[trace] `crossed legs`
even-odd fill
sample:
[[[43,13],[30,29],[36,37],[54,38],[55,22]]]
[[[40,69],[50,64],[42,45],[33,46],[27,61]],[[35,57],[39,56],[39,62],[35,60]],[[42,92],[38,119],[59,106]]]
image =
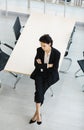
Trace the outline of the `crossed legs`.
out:
[[[33,122],[37,121],[38,124],[41,124],[42,120],[41,122],[42,118],[41,120],[40,108],[40,103],[36,103],[36,110],[33,117],[32,116],[32,120]]]
[[[37,121],[37,124],[41,124],[42,122],[40,110],[40,108],[43,103],[44,99],[44,95],[49,86],[48,85],[48,84],[45,79],[41,76],[37,76],[35,82],[35,90],[36,88],[35,94],[35,98],[34,99],[36,103],[36,110],[31,120],[30,119],[30,123],[33,123]]]

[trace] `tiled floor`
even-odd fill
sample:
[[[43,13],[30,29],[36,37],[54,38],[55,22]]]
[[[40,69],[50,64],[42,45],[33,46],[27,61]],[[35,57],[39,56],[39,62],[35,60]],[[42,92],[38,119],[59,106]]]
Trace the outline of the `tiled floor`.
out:
[[[55,96],[51,97],[51,95],[50,88],[47,92],[45,96],[45,100],[44,104],[41,109],[42,115],[42,125],[38,126],[36,123],[31,125],[29,124],[28,123],[33,114],[35,109],[35,105],[33,101],[34,93],[34,81],[29,78],[28,76],[24,75],[19,82],[18,81],[17,87],[14,91],[13,86],[13,85],[16,79],[9,73],[5,72],[4,71],[0,72],[0,78],[2,81],[2,86],[0,89],[0,130],[51,130],[84,130],[84,94],[82,91],[82,85],[84,82],[84,77],[79,78],[75,78],[74,73],[80,68],[78,64],[77,65],[77,60],[83,58],[84,44],[84,28],[78,27],[75,32],[73,36],[72,44],[70,48],[69,53],[67,57],[70,57],[72,60],[72,64],[69,70],[66,74],[60,73],[60,78],[59,82],[52,86],[53,91]],[[15,39],[14,34],[12,28],[13,22],[14,24],[15,17],[3,17],[1,14],[0,19],[0,30],[2,30],[0,34],[0,40],[6,42],[4,41],[8,41],[10,45],[14,46],[14,43]],[[25,25],[26,20],[22,16],[21,20],[23,25],[24,23]],[[4,28],[2,28],[2,25],[4,25]],[[12,37],[7,37],[10,35]],[[66,63],[64,66],[66,67]],[[5,36],[4,34],[5,31]]]

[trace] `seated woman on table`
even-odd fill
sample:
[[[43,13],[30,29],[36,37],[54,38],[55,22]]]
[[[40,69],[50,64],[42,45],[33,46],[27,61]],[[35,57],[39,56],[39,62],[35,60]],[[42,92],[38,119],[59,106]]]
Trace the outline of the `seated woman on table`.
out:
[[[44,101],[44,95],[46,91],[48,88],[59,80],[59,76],[58,69],[59,65],[60,53],[58,50],[52,47],[53,43],[53,41],[51,37],[47,34],[44,34],[46,35],[41,36],[39,40],[40,42],[41,47],[37,48],[37,53],[35,57],[35,63],[34,61],[35,69],[32,73],[30,77],[31,78],[35,80],[35,95],[34,100],[36,104],[36,110],[33,116],[29,122],[30,124],[36,122],[39,126],[42,122],[40,110],[40,108]]]

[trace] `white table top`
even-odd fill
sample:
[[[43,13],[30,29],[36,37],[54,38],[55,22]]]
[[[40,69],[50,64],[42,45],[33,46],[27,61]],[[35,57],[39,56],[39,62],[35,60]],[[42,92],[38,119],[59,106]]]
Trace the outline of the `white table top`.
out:
[[[70,36],[72,31],[75,24],[75,20],[74,19],[70,19],[62,17],[53,16],[44,14],[31,14],[27,22],[15,47],[6,65],[4,70],[9,71],[10,71],[23,74],[31,74],[34,68],[34,58],[36,54],[36,48],[40,46],[39,39],[43,34],[48,34],[52,37],[53,41],[53,47],[57,48],[61,53],[61,57],[59,67],[60,68],[65,52],[69,39]]]

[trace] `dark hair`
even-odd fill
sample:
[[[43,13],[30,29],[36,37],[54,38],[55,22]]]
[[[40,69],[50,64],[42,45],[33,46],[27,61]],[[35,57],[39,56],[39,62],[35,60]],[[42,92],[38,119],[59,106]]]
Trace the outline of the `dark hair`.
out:
[[[39,38],[39,41],[42,42],[49,44],[50,42],[52,47],[53,44],[53,41],[51,37],[50,38],[49,34],[45,34]]]

